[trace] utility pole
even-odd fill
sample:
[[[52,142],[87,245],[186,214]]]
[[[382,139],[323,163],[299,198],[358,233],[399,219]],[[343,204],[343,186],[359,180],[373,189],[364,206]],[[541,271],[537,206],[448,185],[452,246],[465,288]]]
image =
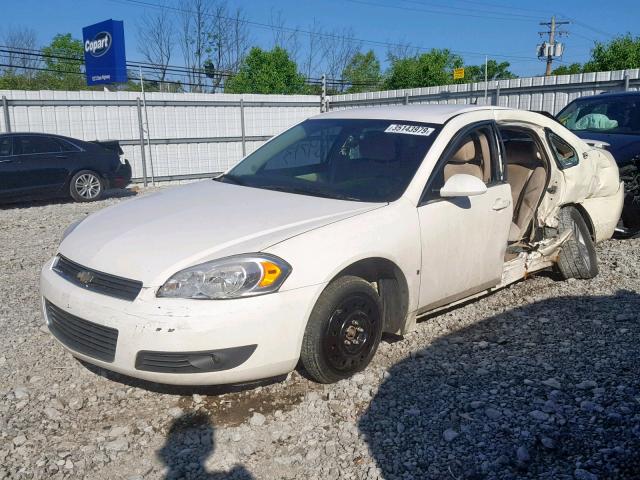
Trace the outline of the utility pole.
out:
[[[539,32],[540,35],[548,35],[549,41],[542,44],[538,49],[538,53],[539,57],[546,57],[546,69],[545,76],[551,76],[552,64],[554,57],[562,56],[563,45],[555,42],[556,35],[561,36],[569,33],[565,31],[556,30],[556,27],[560,25],[566,25],[570,23],[569,21],[556,21],[555,16],[552,16],[550,22],[540,22],[540,25],[549,27],[549,30],[544,32]]]

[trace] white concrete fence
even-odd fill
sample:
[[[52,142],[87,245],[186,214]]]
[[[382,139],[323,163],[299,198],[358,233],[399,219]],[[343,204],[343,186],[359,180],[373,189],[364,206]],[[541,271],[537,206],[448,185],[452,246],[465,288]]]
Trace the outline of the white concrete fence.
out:
[[[269,138],[296,123],[320,112],[323,98],[312,95],[260,95],[148,93],[146,97],[146,113],[138,92],[0,91],[2,113],[0,117],[0,132],[41,132],[59,134],[86,140],[119,140],[132,166],[136,180],[154,177],[157,181],[203,177],[235,165],[244,155],[252,152]],[[532,77],[488,82],[485,89],[484,82],[400,90],[329,96],[324,101],[329,110],[369,106],[422,103],[487,104],[532,110],[543,110],[554,114],[572,100],[581,96],[624,90],[640,90],[640,69],[545,77]],[[148,135],[146,131],[145,112],[148,116]]]

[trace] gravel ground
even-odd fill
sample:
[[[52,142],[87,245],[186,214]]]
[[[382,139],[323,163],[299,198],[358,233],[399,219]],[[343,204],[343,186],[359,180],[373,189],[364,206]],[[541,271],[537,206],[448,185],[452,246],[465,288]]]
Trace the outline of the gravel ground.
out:
[[[56,203],[9,206],[0,212],[0,478],[155,479],[159,478],[370,479],[481,479],[536,478],[553,479],[640,478],[640,240],[610,241],[599,246],[600,274],[595,280],[561,282],[549,274],[541,274],[482,299],[423,320],[416,331],[402,339],[386,339],[369,369],[349,380],[328,386],[314,384],[296,372],[277,382],[248,389],[220,388],[180,389],[145,383],[105,372],[74,360],[46,334],[39,309],[38,278],[41,265],[52,255],[66,225],[88,213],[125,200],[121,194],[93,204]]]

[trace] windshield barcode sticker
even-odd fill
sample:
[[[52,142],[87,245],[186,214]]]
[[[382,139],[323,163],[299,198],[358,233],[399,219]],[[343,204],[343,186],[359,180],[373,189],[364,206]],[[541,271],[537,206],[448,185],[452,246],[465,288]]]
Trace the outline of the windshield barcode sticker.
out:
[[[395,133],[415,135],[428,136],[436,129],[424,126],[403,124],[390,124],[385,130],[386,133]]]

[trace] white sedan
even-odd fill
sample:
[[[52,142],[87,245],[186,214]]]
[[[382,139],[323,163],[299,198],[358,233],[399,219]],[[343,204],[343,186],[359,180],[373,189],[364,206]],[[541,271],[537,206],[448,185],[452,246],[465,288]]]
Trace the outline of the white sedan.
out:
[[[97,212],[67,229],[56,256],[43,267],[41,278],[42,308],[50,332],[71,354],[93,364],[134,377],[169,384],[216,384],[242,382],[288,373],[300,362],[310,376],[320,382],[335,382],[365,368],[375,353],[384,331],[403,334],[413,328],[419,315],[488,293],[542,269],[555,268],[563,278],[592,278],[598,271],[594,243],[611,238],[623,205],[623,190],[613,158],[605,151],[588,145],[555,121],[530,111],[458,105],[417,105],[335,111],[306,120],[271,140],[220,177],[141,197]]]

